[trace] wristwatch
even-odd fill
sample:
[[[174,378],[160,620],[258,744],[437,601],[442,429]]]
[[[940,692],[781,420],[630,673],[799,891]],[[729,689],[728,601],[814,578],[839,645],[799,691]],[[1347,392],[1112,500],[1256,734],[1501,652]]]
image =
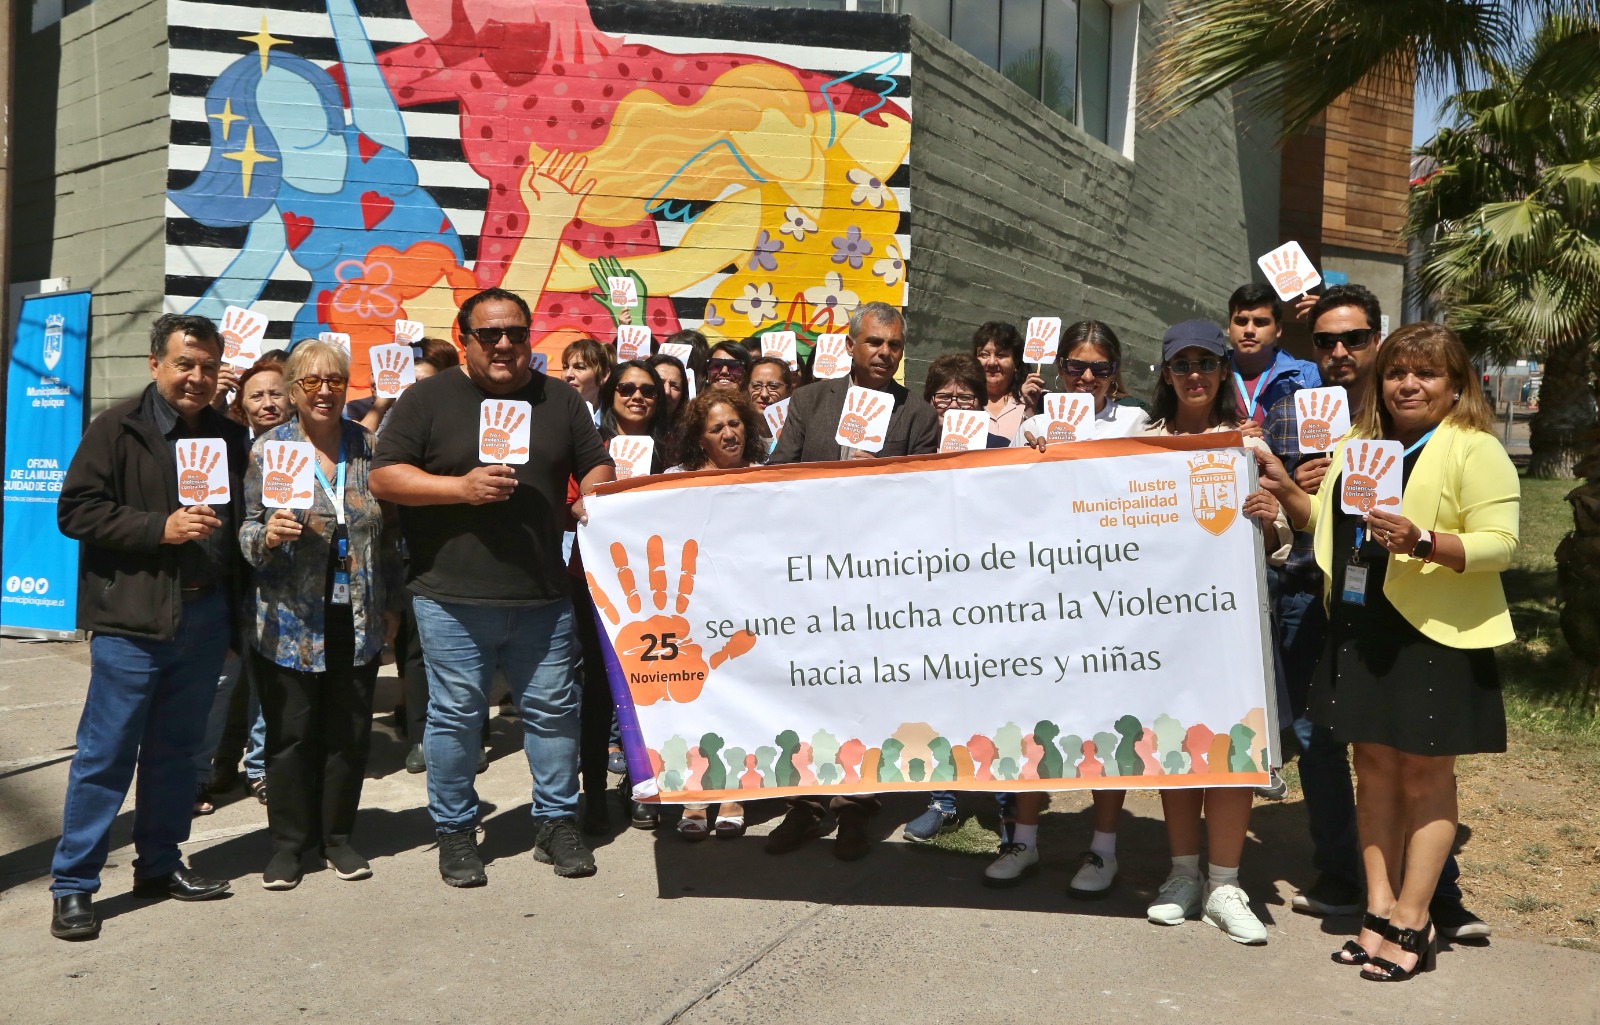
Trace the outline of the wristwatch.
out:
[[[1423,530],[1410,555],[1430,562],[1435,548],[1433,531]]]

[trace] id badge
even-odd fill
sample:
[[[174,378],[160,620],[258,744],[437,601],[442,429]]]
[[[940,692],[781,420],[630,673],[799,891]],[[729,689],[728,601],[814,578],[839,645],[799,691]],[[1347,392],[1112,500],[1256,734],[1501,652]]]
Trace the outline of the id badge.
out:
[[[1362,565],[1351,564],[1346,567],[1341,600],[1349,604],[1361,606],[1365,604],[1368,568]]]
[[[331,601],[335,605],[346,605],[350,603],[350,578],[348,573],[344,571],[336,571],[333,580]]]

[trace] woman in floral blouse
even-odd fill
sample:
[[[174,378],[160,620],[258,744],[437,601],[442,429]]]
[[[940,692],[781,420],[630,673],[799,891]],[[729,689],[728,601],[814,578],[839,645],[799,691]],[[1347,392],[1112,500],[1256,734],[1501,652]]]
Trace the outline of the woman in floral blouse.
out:
[[[396,628],[403,593],[397,534],[367,486],[374,439],[364,427],[341,417],[349,374],[348,357],[338,345],[307,340],[294,347],[284,373],[297,418],[258,437],[246,480],[247,518],[240,535],[241,550],[254,568],[254,658],[267,729],[268,821],[274,851],[262,878],[266,889],[292,889],[300,880],[304,855],[318,848],[340,879],[363,879],[372,873],[366,860],[349,845],[367,760],[375,680],[384,643]],[[283,442],[311,443],[313,469],[303,477],[312,500],[310,509],[267,508],[264,503],[264,459],[280,468]],[[281,476],[271,487],[275,506],[306,492],[283,486]]]

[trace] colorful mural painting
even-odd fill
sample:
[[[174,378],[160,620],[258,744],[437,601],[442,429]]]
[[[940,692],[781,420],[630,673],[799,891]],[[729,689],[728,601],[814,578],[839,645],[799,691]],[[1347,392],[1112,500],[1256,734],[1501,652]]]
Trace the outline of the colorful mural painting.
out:
[[[392,340],[395,319],[420,320],[433,336],[450,337],[457,303],[480,287],[518,290],[534,306],[537,347],[557,363],[567,341],[585,334],[611,342],[620,323],[645,323],[658,339],[680,328],[698,328],[715,341],[785,328],[800,333],[803,353],[817,334],[841,328],[851,308],[870,299],[905,304],[909,242],[910,57],[893,33],[807,43],[804,33],[776,40],[761,11],[631,0],[325,0],[257,8],[193,0],[169,0],[171,115],[166,273],[167,308],[218,317],[228,304],[254,308],[272,318],[267,336],[283,346],[328,330],[350,334],[363,387],[366,348]],[[607,278],[632,278],[640,304],[627,310],[612,302]]]

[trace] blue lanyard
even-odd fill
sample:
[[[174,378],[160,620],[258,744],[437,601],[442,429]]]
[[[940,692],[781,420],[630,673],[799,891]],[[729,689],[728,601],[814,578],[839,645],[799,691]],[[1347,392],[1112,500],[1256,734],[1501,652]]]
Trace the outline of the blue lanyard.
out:
[[[1437,427],[1431,429],[1414,443],[1409,447],[1405,449],[1402,458],[1408,457],[1426,444],[1436,431]]]
[[[341,561],[348,558],[348,539],[345,527],[345,511],[344,496],[346,480],[346,463],[343,443],[341,438],[336,474],[337,490],[331,487],[318,462],[313,459],[313,466],[316,479],[334,508],[337,527],[335,533],[337,556]]]
[[[1253,419],[1254,417],[1259,395],[1268,383],[1272,368],[1270,366],[1259,376],[1254,394],[1247,394],[1246,389],[1242,375],[1236,369],[1233,373],[1241,399],[1245,403],[1247,419]]]

